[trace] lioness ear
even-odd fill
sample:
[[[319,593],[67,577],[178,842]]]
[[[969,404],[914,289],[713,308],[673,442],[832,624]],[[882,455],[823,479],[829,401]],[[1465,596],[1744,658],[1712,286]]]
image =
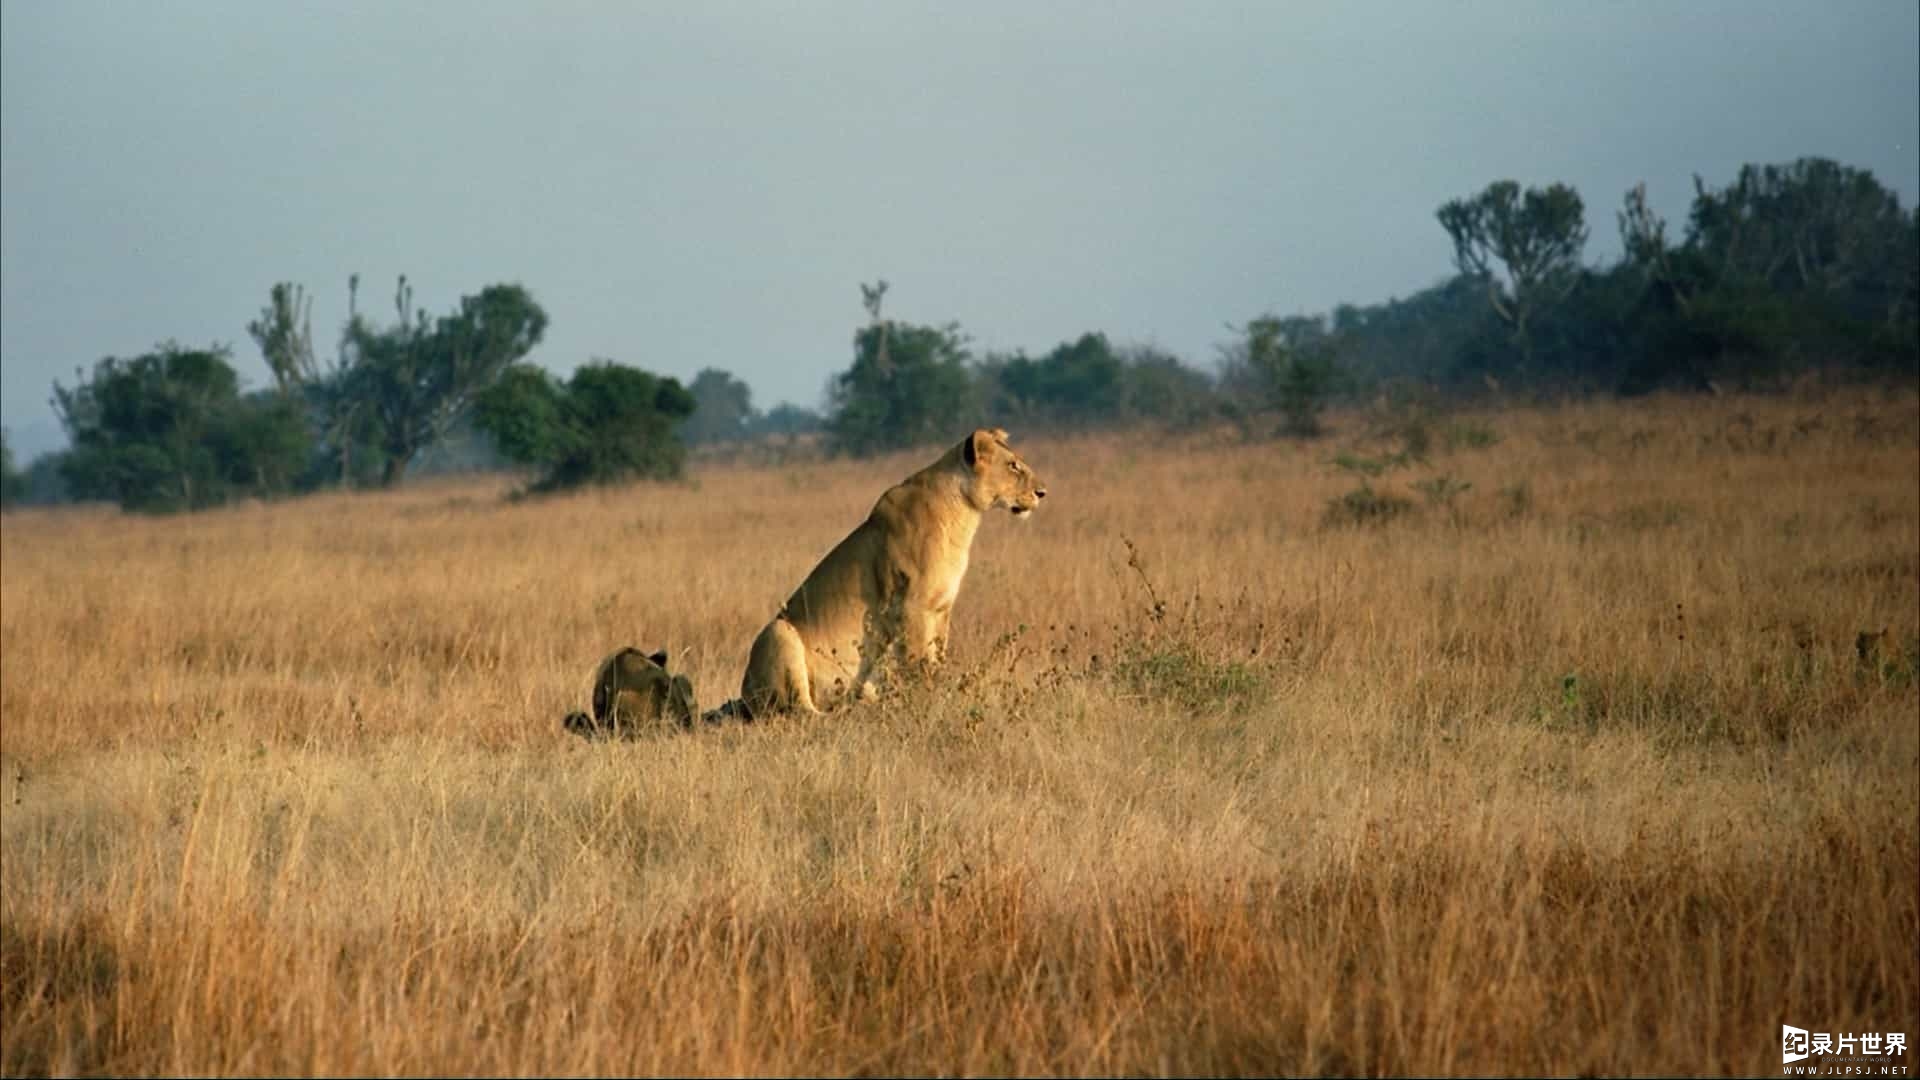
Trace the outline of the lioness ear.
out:
[[[650,658],[652,662],[664,669],[669,658],[668,652],[664,649],[651,655]]]
[[[995,432],[984,429],[976,429],[963,445],[963,456],[966,464],[970,467],[978,468],[981,458],[990,452]]]

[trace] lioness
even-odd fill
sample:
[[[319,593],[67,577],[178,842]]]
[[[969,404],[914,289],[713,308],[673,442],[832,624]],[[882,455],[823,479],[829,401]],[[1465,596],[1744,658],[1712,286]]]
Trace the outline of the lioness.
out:
[[[697,714],[693,686],[685,675],[669,675],[666,669],[668,654],[664,650],[650,655],[628,646],[607,657],[595,674],[592,693],[592,716],[577,711],[563,718],[564,729],[589,738],[608,735],[629,736],[639,733],[643,726],[666,721],[688,729]]]
[[[739,701],[715,712],[752,718],[788,711],[816,713],[837,705],[848,693],[870,699],[876,666],[896,651],[912,662],[940,663],[945,654],[951,611],[968,565],[971,542],[986,511],[1003,506],[1023,520],[1047,494],[1043,483],[1008,444],[1006,431],[981,429],[882,495],[867,518],[824,557],[754,641]]]

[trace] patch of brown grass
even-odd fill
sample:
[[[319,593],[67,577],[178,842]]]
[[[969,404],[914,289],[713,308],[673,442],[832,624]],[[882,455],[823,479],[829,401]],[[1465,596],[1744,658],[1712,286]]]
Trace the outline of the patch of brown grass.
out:
[[[954,622],[954,668],[881,703],[828,717],[589,746],[559,731],[601,656],[618,645],[668,646],[710,705],[733,693],[752,635],[806,571],[922,453],[862,464],[708,465],[687,484],[504,503],[505,482],[478,481],[153,520],[89,510],[7,514],[0,549],[0,1073],[225,1073],[1758,1073],[1777,1064],[1779,1026],[1920,1033],[1920,687],[1920,398],[1856,394],[1596,404],[1450,418],[1429,460],[1370,481],[1415,508],[1364,530],[1323,525],[1327,505],[1354,485],[1328,459],[1382,425],[1366,415],[1333,417],[1334,442],[1250,445],[1219,436],[1017,439],[1052,496],[1033,522],[984,527]],[[1446,500],[1414,496],[1442,475]]]

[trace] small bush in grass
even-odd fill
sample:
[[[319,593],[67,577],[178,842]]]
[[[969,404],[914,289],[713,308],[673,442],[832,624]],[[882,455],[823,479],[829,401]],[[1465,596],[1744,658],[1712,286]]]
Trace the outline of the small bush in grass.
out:
[[[1197,599],[1173,614],[1148,574],[1139,551],[1130,539],[1122,538],[1128,552],[1127,567],[1134,571],[1146,595],[1145,624],[1121,646],[1111,672],[1114,680],[1125,692],[1150,700],[1168,702],[1195,711],[1216,707],[1245,708],[1266,700],[1270,689],[1262,672],[1243,660],[1229,658],[1241,654],[1229,644],[1234,632],[1225,620],[1217,621]],[[1259,655],[1259,628],[1245,656]]]
[[[1363,482],[1358,488],[1329,500],[1323,516],[1323,524],[1330,527],[1383,525],[1408,514],[1414,510],[1414,503],[1405,497],[1391,492],[1380,491]]]
[[[1415,482],[1412,486],[1425,497],[1430,505],[1441,508],[1450,508],[1456,497],[1472,489],[1473,484],[1461,481],[1448,474],[1441,475]]]
[[[1114,667],[1116,681],[1129,692],[1148,699],[1167,702],[1195,710],[1217,707],[1246,708],[1267,699],[1269,687],[1265,678],[1252,667],[1239,661],[1214,658],[1188,639],[1138,643],[1125,651]]]

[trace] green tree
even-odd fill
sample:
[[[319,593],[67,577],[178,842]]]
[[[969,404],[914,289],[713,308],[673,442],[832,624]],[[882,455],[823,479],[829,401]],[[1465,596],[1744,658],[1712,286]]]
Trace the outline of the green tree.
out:
[[[1117,419],[1124,398],[1123,365],[1103,333],[1086,333],[1074,342],[1064,342],[1036,361],[1019,352],[1009,357],[989,357],[976,372],[994,412],[1018,420],[1040,419],[1058,423],[1083,424]]]
[[[1338,388],[1358,392],[1443,383],[1458,391],[1476,391],[1485,387],[1488,372],[1507,362],[1511,335],[1485,300],[1485,282],[1455,273],[1438,284],[1405,297],[1369,305],[1336,307],[1325,333],[1308,330],[1309,337],[1321,341],[1339,367]]]
[[[1869,287],[1875,292],[1895,293],[1909,252],[1910,222],[1895,193],[1880,184],[1870,171],[1844,166],[1825,158],[1803,158],[1786,165],[1744,165],[1735,180],[1724,189],[1711,189],[1696,175],[1688,241],[1723,277],[1744,279],[1789,292],[1803,291],[1839,295]]]
[[[886,282],[874,287],[862,286],[871,320],[854,338],[854,362],[848,370],[834,377],[828,388],[829,413],[825,426],[835,450],[861,456],[939,441],[972,426],[972,383],[967,368],[968,353],[957,323],[933,328],[881,319],[879,309]]]
[[[746,438],[758,416],[752,405],[750,386],[722,369],[707,368],[698,373],[688,388],[696,403],[695,411],[683,426],[682,434],[688,443],[695,444],[735,441]]]
[[[1639,183],[1625,193],[1621,210],[1616,215],[1623,254],[1623,264],[1638,273],[1650,284],[1657,284],[1673,292],[1677,304],[1684,309],[1697,289],[1698,280],[1686,280],[1693,275],[1684,275],[1674,250],[1668,239],[1665,220],[1652,210],[1647,200],[1645,183]]]
[[[475,402],[474,419],[479,429],[487,434],[505,457],[520,464],[545,466],[565,456],[576,433],[569,430],[565,402],[567,386],[534,364],[513,364]]]
[[[353,274],[348,281],[349,318],[342,329],[333,363],[323,367],[316,357],[311,334],[311,297],[297,284],[279,281],[270,288],[268,302],[246,328],[256,343],[282,397],[296,403],[314,437],[313,452],[296,482],[303,490],[335,483],[339,486],[376,484],[384,474],[385,456],[378,420],[368,403],[353,396],[348,377],[357,358],[356,345],[370,329],[357,313],[359,275]]]
[[[602,360],[579,367],[565,384],[532,364],[513,364],[476,400],[475,419],[508,459],[543,470],[534,489],[552,491],[588,484],[609,484],[637,478],[670,479],[680,476],[685,452],[677,426],[695,412],[695,398],[676,380]]]
[[[1920,370],[1920,225],[1870,173],[1815,157],[1783,165],[1746,165],[1726,188],[1710,188],[1697,175],[1686,235],[1677,245],[1667,237],[1666,223],[1647,206],[1644,184],[1628,191],[1619,217],[1623,251],[1622,269],[1641,291],[1623,315],[1628,374],[1622,385],[1629,391],[1664,384],[1707,386],[1718,380],[1765,377],[1811,365],[1896,362]]]
[[[1283,433],[1300,437],[1318,436],[1322,430],[1319,418],[1334,387],[1337,368],[1334,359],[1334,348],[1324,319],[1301,316],[1278,318],[1269,316],[1252,320],[1246,330],[1245,354],[1247,367],[1262,395],[1265,404],[1281,412]]]
[[[53,403],[73,446],[61,463],[61,473],[76,498],[107,498],[130,510],[163,511],[213,506],[236,494],[273,494],[286,491],[308,448],[306,429],[296,410],[274,395],[243,400],[225,346],[189,350],[169,342],[129,361],[111,357],[99,361],[90,377],[80,374],[73,389],[55,383]]]
[[[311,299],[298,284],[282,282],[271,286],[269,300],[258,318],[248,324],[248,332],[258,346],[281,393],[292,395],[303,387],[319,381],[319,372],[312,344],[311,327]]]
[[[1197,424],[1216,414],[1218,404],[1213,380],[1204,372],[1185,365],[1176,356],[1152,346],[1133,346],[1123,350],[1121,414],[1130,419],[1141,419],[1179,426]]]
[[[1872,173],[1820,158],[1803,158],[1785,165],[1745,165],[1730,185],[1713,190],[1696,175],[1685,249],[1704,266],[1711,288],[1694,315],[1708,337],[1744,343],[1776,367],[1828,363],[1835,356],[1861,357],[1871,362],[1896,356],[1909,367],[1920,365],[1920,215],[1902,209],[1897,194],[1880,184]]]
[[[0,506],[11,506],[25,495],[27,490],[27,481],[25,475],[16,469],[11,449],[7,443],[5,429],[0,427]]]
[[[788,437],[815,432],[821,429],[823,422],[822,417],[812,410],[787,402],[782,402],[759,417],[753,422],[750,433],[755,436],[768,435]]]
[[[223,480],[234,489],[259,495],[292,492],[311,463],[315,443],[299,401],[277,390],[246,395],[222,411],[207,436]]]
[[[1492,308],[1510,329],[1525,374],[1532,375],[1534,354],[1533,326],[1537,315],[1564,300],[1579,281],[1578,264],[1587,236],[1582,199],[1573,188],[1556,182],[1545,189],[1522,189],[1514,180],[1495,181],[1478,195],[1448,201],[1437,210],[1437,218],[1454,243],[1456,266],[1460,273],[1484,281]],[[1496,263],[1506,276],[1504,282],[1495,270]]]
[[[341,393],[370,423],[385,456],[381,485],[395,486],[416,454],[439,438],[467,412],[475,398],[539,343],[548,321],[544,311],[521,285],[493,285],[462,299],[455,311],[434,321],[413,308],[411,289],[402,275],[395,294],[396,324],[381,330],[354,314],[346,327]]]

